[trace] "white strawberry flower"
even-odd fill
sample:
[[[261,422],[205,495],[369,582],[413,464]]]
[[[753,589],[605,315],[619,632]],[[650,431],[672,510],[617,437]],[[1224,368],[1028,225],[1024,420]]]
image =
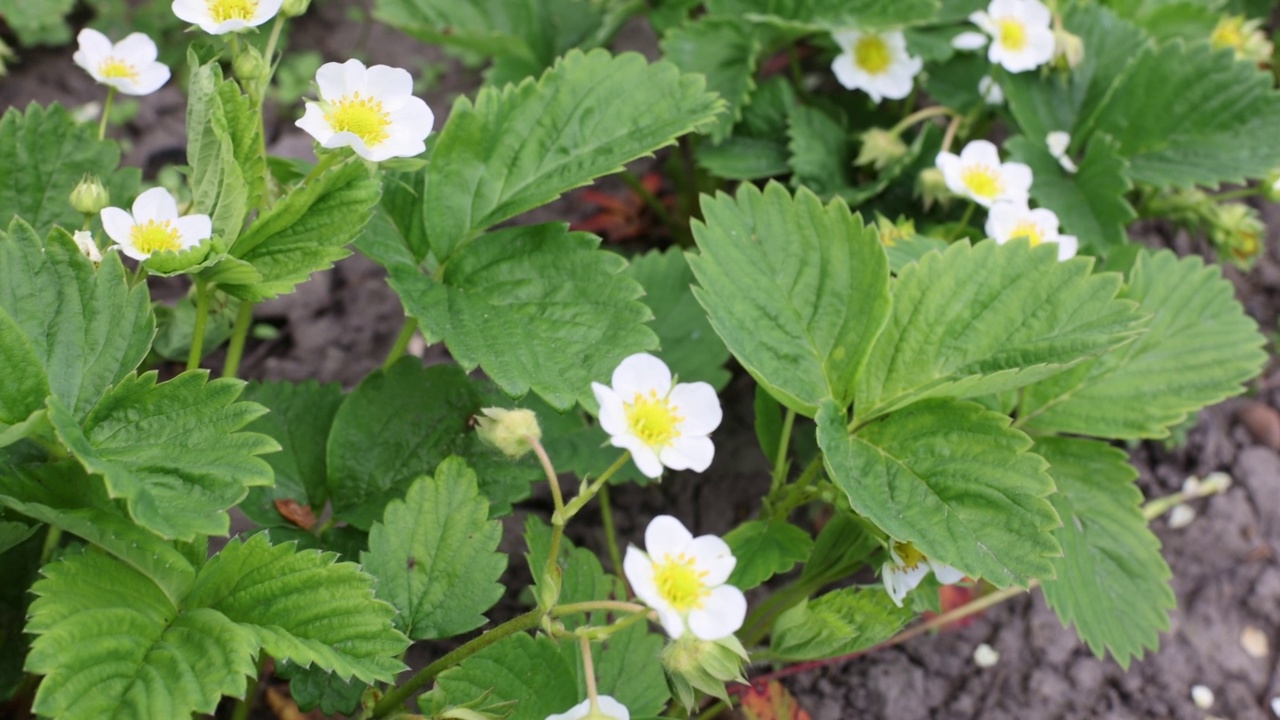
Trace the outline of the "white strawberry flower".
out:
[[[1051,156],[1055,158],[1066,172],[1073,174],[1078,171],[1078,167],[1067,153],[1071,140],[1070,134],[1064,131],[1052,131],[1046,135],[1046,143]]]
[[[134,32],[115,44],[102,33],[86,27],[77,35],[78,49],[73,55],[73,61],[91,75],[95,81],[109,86],[127,95],[142,96],[151,94],[164,85],[172,76],[169,67],[157,61],[158,52],[156,44],[146,34]]]
[[[941,152],[936,159],[936,165],[942,172],[948,187],[954,194],[971,199],[982,206],[990,208],[994,203],[1000,201],[1023,202],[1027,200],[1032,180],[1032,172],[1029,166],[1015,162],[1001,162],[995,145],[985,140],[976,140],[967,144],[958,156],[949,152]]]
[[[986,104],[994,106],[1004,105],[1005,100],[1005,96],[1001,87],[990,75],[985,75],[979,80],[978,87],[978,91],[980,96]]]
[[[1058,256],[1060,261],[1074,257],[1078,250],[1078,239],[1074,236],[1059,234],[1059,220],[1055,213],[1045,208],[1029,209],[1025,204],[1015,203],[999,203],[991,208],[985,227],[986,233],[999,244],[1003,244],[1015,238],[1027,237],[1033,247],[1043,243],[1054,243],[1058,245]]]
[[[922,69],[922,60],[908,54],[904,33],[900,31],[865,31],[858,28],[834,33],[834,39],[843,52],[832,62],[832,69],[841,85],[848,89],[865,91],[877,104],[883,99],[902,99],[911,93],[915,77]]]
[[[630,720],[630,715],[627,707],[610,696],[601,695],[597,697],[599,713],[592,718],[604,717],[613,720]],[[582,720],[587,717],[591,711],[589,698],[562,713],[549,715],[545,720]]]
[[[737,562],[729,547],[721,538],[711,535],[695,537],[675,517],[660,515],[651,521],[645,532],[645,551],[629,545],[624,560],[624,573],[637,597],[656,611],[665,630],[673,639],[680,638],[687,631],[698,639],[712,641],[728,637],[741,628],[747,609],[745,597],[739,588],[725,584]]]
[[[1012,73],[1029,71],[1049,62],[1054,56],[1055,44],[1052,22],[1052,14],[1046,6],[1038,0],[992,0],[987,10],[972,13],[968,18],[992,39],[988,48],[988,59]],[[953,42],[953,46],[969,49],[980,47],[974,33],[961,33]]]
[[[101,216],[104,230],[116,244],[113,248],[117,248],[127,256],[139,261],[145,260],[155,252],[178,251],[198,245],[212,235],[212,219],[206,215],[179,216],[176,200],[166,189],[158,187],[143,192],[134,200],[131,212],[115,207],[102,209]]]
[[[659,359],[647,353],[638,353],[625,358],[612,373],[611,386],[593,382],[592,388],[599,407],[599,425],[608,434],[612,445],[629,451],[638,469],[648,477],[658,478],[664,469],[705,471],[713,460],[714,446],[708,435],[718,427],[722,419],[722,410],[714,389],[705,382],[675,383],[668,366]]]
[[[305,114],[295,125],[304,130],[325,148],[351,147],[360,157],[376,162],[398,157],[414,157],[426,151],[425,140],[434,124],[434,114],[423,100],[413,96],[413,77],[405,70],[382,65],[368,67],[354,58],[344,63],[327,63],[321,66],[316,75],[320,98],[319,102],[307,102]]]
[[[262,25],[274,18],[280,10],[284,0],[173,0],[171,8],[174,14],[183,21],[200,27],[204,32],[215,35],[220,35],[232,32],[240,32]]]
[[[910,543],[892,541],[889,547],[890,558],[882,565],[881,574],[887,592],[898,607],[902,607],[905,596],[912,590],[916,588],[931,570],[940,584],[948,585],[954,584],[964,578],[964,573],[950,566],[927,558]]]
[[[89,231],[81,230],[73,233],[73,240],[80,252],[96,264],[101,262],[103,258],[100,249]]]

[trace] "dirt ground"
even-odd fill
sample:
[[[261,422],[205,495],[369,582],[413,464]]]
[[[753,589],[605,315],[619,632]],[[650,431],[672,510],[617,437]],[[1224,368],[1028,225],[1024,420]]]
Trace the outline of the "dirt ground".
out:
[[[1039,720],[1064,719],[1271,719],[1271,702],[1280,692],[1276,649],[1280,644],[1280,456],[1280,420],[1266,419],[1251,432],[1241,420],[1241,412],[1265,416],[1280,405],[1280,373],[1273,366],[1252,399],[1236,399],[1202,412],[1184,447],[1172,451],[1155,442],[1130,448],[1149,498],[1178,490],[1188,475],[1224,470],[1237,481],[1227,493],[1195,504],[1199,516],[1187,527],[1173,530],[1163,519],[1154,525],[1173,570],[1178,606],[1159,650],[1124,671],[1113,661],[1096,659],[1069,629],[1064,629],[1039,594],[1017,598],[980,616],[971,625],[789,678],[787,683],[814,720],[960,718]],[[355,255],[287,297],[260,306],[257,318],[282,329],[278,339],[251,343],[241,373],[248,378],[337,381],[351,387],[381,363],[401,325],[401,306],[374,263]],[[623,488],[614,495],[622,541],[639,541],[647,519],[658,512],[675,512],[697,532],[722,533],[749,516],[768,483],[751,428],[751,382],[741,372],[726,394],[726,423],[717,434],[718,460],[705,476],[675,476],[660,486]],[[71,64],[70,50],[29,51],[0,86],[0,108],[56,100],[74,107],[101,96],[90,79]],[[183,145],[183,99],[174,84],[142,101],[137,118],[116,132],[133,143],[125,161],[152,171]],[[413,67],[425,59],[443,65],[443,73],[425,95],[442,123],[453,96],[475,86],[478,76],[442,53],[375,24],[364,44],[366,61]],[[1264,207],[1269,230],[1267,255],[1247,274],[1228,268],[1243,303],[1269,337],[1275,336],[1280,308],[1280,206]],[[361,28],[347,19],[341,2],[318,3],[293,34],[294,48],[319,50],[327,60],[343,60],[360,41]],[[308,156],[310,141],[281,117],[269,138],[274,154]],[[1203,249],[1190,237],[1155,226],[1140,228],[1134,235],[1147,244],[1171,246],[1184,253]],[[993,667],[979,668],[971,657],[980,642],[993,646],[1001,657]],[[1212,689],[1217,701],[1207,710],[1196,708],[1189,691],[1198,683]],[[650,49],[653,40],[638,28],[622,39],[624,47]],[[1265,653],[1251,655],[1240,642],[1245,632],[1266,638]],[[572,198],[556,207],[562,219],[574,219],[584,211]],[[578,539],[603,550],[598,528],[587,528]],[[508,549],[514,550],[518,517],[508,522]],[[528,511],[546,510],[536,496]],[[429,348],[429,358],[443,357],[441,349]]]

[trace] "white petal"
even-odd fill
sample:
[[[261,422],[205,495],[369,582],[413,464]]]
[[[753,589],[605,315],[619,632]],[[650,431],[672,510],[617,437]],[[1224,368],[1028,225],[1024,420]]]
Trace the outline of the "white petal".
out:
[[[354,59],[350,59],[341,65],[344,75],[344,82],[349,92],[360,92],[363,94],[368,94],[367,68],[361,61]]]
[[[1047,27],[1052,23],[1052,15],[1048,8],[1038,0],[1023,0],[1019,9],[1022,16],[1028,25]]]
[[[992,0],[988,7],[987,14],[993,18],[999,18],[1008,16],[1021,17],[1021,6],[1027,0]]]
[[[693,540],[692,533],[675,517],[668,515],[658,515],[651,520],[645,531],[645,549],[656,564],[663,564],[668,556],[674,557],[686,552],[688,547]]]
[[[891,563],[885,563],[882,569],[882,576],[887,590],[891,598],[900,608],[902,604],[902,599],[922,581],[929,571],[929,565],[922,563],[907,571]]]
[[[322,144],[330,138],[334,133],[326,118],[319,104],[314,102],[306,102],[304,115],[294,123],[299,128],[311,135],[314,139]]]
[[[952,47],[958,50],[967,51],[976,50],[985,46],[989,40],[987,35],[983,33],[974,31],[965,31],[955,36],[951,42]]]
[[[108,207],[101,211],[100,216],[104,230],[115,243],[124,244],[131,240],[131,234],[135,223],[133,217],[126,211],[120,208]]]
[[[671,391],[668,397],[669,405],[678,408],[677,412],[684,419],[679,428],[682,435],[701,436],[708,435],[718,427],[722,421],[723,413],[719,399],[713,387],[706,382],[678,383]]]
[[[634,435],[628,433],[611,437],[610,444],[616,447],[624,449],[630,452],[632,460],[641,473],[650,478],[660,478],[664,467],[659,458],[658,454],[643,441]]]
[[[978,27],[985,33],[994,37],[998,31],[989,13],[984,11],[972,13],[968,16],[969,21]]]
[[[583,701],[562,713],[547,716],[546,720],[581,720],[586,717],[590,710],[590,699]]]
[[[255,14],[255,25],[264,23],[269,20],[273,19],[279,12],[283,4],[284,0],[259,0],[258,10]]]
[[[410,158],[418,156],[425,152],[426,146],[423,138],[404,133],[397,134],[393,131],[388,139],[371,148],[371,159],[380,162],[394,158]]]
[[[403,69],[382,65],[375,65],[368,68],[365,76],[368,92],[383,102],[385,109],[393,111],[399,108],[407,98],[413,97],[413,79],[409,72]]]
[[[633,546],[628,546],[623,562],[624,574],[635,595],[648,605],[652,607],[656,604],[665,604],[654,581],[654,568],[650,557],[644,552]]]
[[[353,133],[344,131],[333,134],[327,139],[321,143],[322,147],[329,149],[334,149],[344,147],[350,147],[357,154],[366,159],[376,162],[378,161],[370,149],[359,136]]]
[[[421,143],[430,133],[434,124],[434,114],[423,100],[411,96],[404,100],[400,108],[389,114],[392,125],[391,130],[393,135],[414,139]]]
[[[110,56],[112,51],[112,44],[106,36],[100,32],[86,27],[77,35],[78,49],[73,55],[73,60],[97,79],[97,69],[103,60]]]
[[[1059,235],[1057,241],[1059,248],[1058,259],[1062,261],[1075,257],[1078,251],[1078,238],[1071,235]]]
[[[151,253],[145,253],[138,250],[130,243],[120,243],[107,249],[117,249],[126,256],[140,262],[148,259]]]
[[[1028,212],[1027,215],[1031,222],[1035,224],[1041,230],[1042,234],[1045,238],[1052,238],[1058,236],[1059,220],[1054,212],[1046,208],[1037,208]]]
[[[708,438],[704,436],[682,436],[672,440],[670,444],[662,448],[658,456],[662,464],[673,470],[691,470],[697,472],[704,472],[714,459],[714,443]]]
[[[199,214],[179,217],[175,222],[175,226],[178,231],[180,244],[184,248],[196,246],[212,236],[212,225],[210,216]]]
[[[665,397],[672,389],[672,377],[668,366],[658,358],[648,353],[636,353],[622,360],[612,374],[611,385],[625,403],[632,401],[636,394],[647,395],[653,390],[659,397]]]
[[[612,697],[607,695],[599,695],[597,699],[601,711],[615,720],[630,720],[630,715],[627,707]]]
[[[747,604],[742,591],[730,585],[723,585],[714,589],[701,607],[690,611],[688,621],[690,631],[698,638],[709,641],[718,640],[732,635],[741,628],[746,614]]]
[[[952,585],[964,579],[965,574],[955,568],[945,564],[929,560],[928,563],[939,583],[945,585]]]
[[[317,70],[316,81],[321,99],[329,101],[338,101],[353,90],[347,86],[345,68],[341,63],[330,62],[324,64]]]
[[[1000,166],[1002,181],[1002,191],[999,199],[1026,202],[1033,179],[1031,168],[1025,164],[1016,162],[1008,162]]]
[[[137,96],[143,96],[152,94],[168,82],[171,76],[171,72],[167,65],[159,63],[153,63],[140,70],[136,80],[131,83],[132,87],[128,89],[121,89],[127,94]]]
[[[187,23],[198,25],[205,29],[204,25],[208,23],[211,19],[207,6],[203,0],[174,0],[171,6],[172,12],[181,20]]]
[[[962,150],[959,157],[962,166],[983,165],[993,168],[998,168],[1001,164],[997,147],[989,141],[982,139],[970,141]]]
[[[1051,155],[1056,158],[1060,157],[1065,154],[1070,144],[1071,138],[1070,133],[1063,131],[1050,131],[1046,137],[1046,144]]]
[[[141,193],[135,200],[132,207],[132,214],[135,222],[144,224],[148,221],[154,220],[159,222],[176,220],[178,216],[178,210],[175,198],[163,187],[156,187]]]
[[[696,570],[707,573],[702,581],[708,586],[715,587],[725,583],[736,565],[736,559],[727,543],[719,537],[712,535],[704,535],[693,539],[687,547],[686,554],[692,557]]]
[[[683,635],[685,631],[685,623],[682,615],[669,606],[664,608],[654,608],[658,613],[659,619],[665,630],[671,638],[677,639]]]
[[[130,34],[114,46],[113,54],[136,67],[140,67],[155,62],[158,56],[157,46],[151,38],[141,32],[135,32]]]
[[[837,46],[846,52],[856,44],[862,38],[864,34],[861,30],[853,29],[849,29],[833,33],[833,38]]]
[[[935,158],[935,165],[942,173],[948,188],[957,195],[967,195],[967,190],[962,177],[962,163],[958,156],[949,152],[942,152]]]
[[[989,75],[985,75],[980,80],[978,86],[978,92],[985,102],[990,105],[1000,105],[1004,103],[1005,97],[1002,89],[998,83]]]
[[[592,389],[599,407],[598,420],[601,428],[610,436],[625,434],[628,430],[624,406],[621,400],[611,388],[602,384],[593,382]]]
[[[1008,241],[1013,230],[1029,213],[1029,209],[1024,202],[995,202],[989,210],[985,230],[988,236],[1000,243]]]

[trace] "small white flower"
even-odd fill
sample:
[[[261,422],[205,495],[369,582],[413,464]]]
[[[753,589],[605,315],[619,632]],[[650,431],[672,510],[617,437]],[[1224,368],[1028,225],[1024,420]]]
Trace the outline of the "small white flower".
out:
[[[101,213],[103,228],[119,250],[129,257],[142,262],[155,252],[178,251],[198,245],[212,235],[212,219],[206,215],[190,215],[179,217],[176,201],[166,189],[158,187],[142,193],[134,201],[131,212],[115,207],[104,208]]]
[[[988,209],[997,201],[1026,202],[1032,181],[1032,173],[1030,167],[1022,163],[1013,162],[1001,163],[996,146],[987,140],[976,140],[967,144],[958,156],[949,152],[941,152],[936,159],[936,164],[943,174],[949,189],[956,195],[969,198]]]
[[[608,695],[599,695],[597,698],[599,709],[605,716],[617,720],[630,720],[629,710],[621,703]],[[549,715],[545,720],[582,720],[590,713],[590,700],[588,699],[576,705],[563,713]]]
[[[198,26],[206,33],[220,35],[232,32],[240,32],[263,24],[274,18],[281,8],[283,0],[173,0],[172,10],[179,19]]]
[[[1055,158],[1066,172],[1074,174],[1078,171],[1078,167],[1067,153],[1071,140],[1070,134],[1064,131],[1051,131],[1045,139],[1051,156]]]
[[[1050,61],[1054,57],[1055,44],[1052,26],[1052,14],[1045,5],[1037,0],[993,0],[985,12],[980,11],[968,16],[971,21],[993,39],[987,51],[989,60],[1002,66],[1011,73],[1018,73],[1034,69]],[[973,38],[966,38],[967,42],[972,43]]]
[[[954,584],[965,578],[964,573],[952,567],[927,558],[910,543],[892,541],[889,547],[890,559],[882,565],[882,580],[890,597],[898,607],[902,607],[905,596],[920,584],[924,577],[932,570],[939,583],[946,585]]]
[[[742,627],[746,611],[746,600],[741,590],[725,583],[737,563],[727,543],[712,534],[695,537],[674,517],[663,515],[653,518],[645,532],[645,552],[629,545],[624,560],[625,575],[637,597],[656,611],[665,630],[673,638],[680,638],[687,630],[701,640],[714,641],[730,636]]]
[[[998,652],[990,645],[986,643],[981,643],[974,649],[973,658],[976,665],[981,668],[988,668],[993,666],[998,663],[1000,657]]]
[[[73,235],[73,239],[79,251],[96,264],[101,262],[103,258],[100,249],[89,231],[76,231]]]
[[[305,115],[295,123],[326,148],[350,147],[363,158],[376,162],[398,157],[414,157],[426,151],[425,140],[434,124],[434,115],[425,102],[413,95],[413,79],[406,70],[379,65],[366,68],[360,61],[352,59],[344,63],[325,63],[316,74],[320,102],[307,102]]]
[[[833,60],[832,69],[841,85],[848,89],[865,91],[877,104],[883,99],[901,99],[910,94],[916,76],[922,68],[922,60],[908,54],[904,33],[900,31],[879,32],[851,29],[833,34],[834,39],[843,52]]]
[[[979,94],[985,103],[996,107],[1005,103],[1005,96],[1001,87],[991,76],[985,75],[979,80],[978,87]]]
[[[1184,503],[1180,503],[1173,508],[1169,516],[1168,524],[1171,529],[1181,529],[1190,525],[1195,519],[1197,515],[1196,511],[1191,506]]]
[[[149,95],[161,87],[170,79],[171,73],[167,66],[157,61],[157,46],[147,35],[134,32],[114,45],[103,33],[85,27],[78,35],[78,49],[73,55],[74,62],[90,74],[97,82],[110,86],[127,95],[140,96]]]
[[[629,451],[638,469],[648,477],[658,478],[664,469],[705,471],[713,460],[715,447],[708,436],[722,421],[722,410],[714,389],[705,382],[675,384],[668,366],[652,354],[638,353],[625,358],[613,372],[610,386],[592,382],[592,388],[599,406],[599,422],[603,430],[611,436],[610,444]]]
[[[1073,236],[1059,234],[1059,220],[1055,213],[1045,208],[1029,209],[1025,204],[1013,203],[998,203],[991,208],[985,227],[986,234],[998,243],[1003,244],[1015,238],[1022,237],[1028,238],[1034,247],[1042,243],[1057,243],[1059,260],[1065,260],[1075,256],[1078,249],[1078,239]]]
[[[1198,708],[1207,710],[1215,703],[1215,697],[1213,691],[1205,685],[1197,684],[1191,688],[1190,694],[1193,701]]]

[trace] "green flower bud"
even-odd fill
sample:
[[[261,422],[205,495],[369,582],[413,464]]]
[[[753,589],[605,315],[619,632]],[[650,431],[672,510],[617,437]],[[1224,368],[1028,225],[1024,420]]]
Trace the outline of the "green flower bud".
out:
[[[263,81],[269,73],[269,67],[259,50],[251,45],[246,43],[233,62],[234,75],[247,85]]]
[[[288,18],[298,17],[306,13],[309,7],[311,0],[285,0],[280,10],[280,14]]]
[[[872,128],[860,136],[862,145],[855,163],[859,167],[871,166],[878,171],[905,156],[908,152],[908,148],[898,135],[882,128]]]
[[[78,212],[84,215],[95,215],[110,205],[110,196],[109,192],[97,176],[86,173],[71,193],[70,202],[73,208]]]
[[[1210,215],[1209,237],[1220,250],[1226,252],[1238,264],[1245,266],[1251,265],[1261,251],[1265,228],[1254,208],[1241,203],[1227,203],[1214,206],[1215,210]]]
[[[498,449],[510,458],[518,458],[532,450],[532,441],[541,440],[542,434],[535,412],[525,409],[482,408],[483,417],[477,417],[477,432],[482,440]]]
[[[915,196],[921,198],[924,209],[928,211],[936,201],[945,207],[953,196],[948,187],[943,173],[935,166],[922,170],[917,178],[915,189]]]
[[[913,220],[901,217],[895,222],[877,212],[875,224],[881,243],[887,247],[893,247],[900,241],[906,240],[915,236],[916,232]]]
[[[689,710],[696,706],[697,698],[695,691],[699,691],[728,702],[729,698],[724,686],[726,682],[746,682],[742,669],[749,656],[739,641],[733,636],[714,641],[701,640],[688,633],[668,644],[659,657],[668,675],[668,682],[674,696]]]
[[[1055,26],[1053,33],[1055,46],[1053,61],[1058,68],[1069,71],[1079,66],[1084,59],[1085,51],[1082,39],[1078,36],[1068,31],[1060,23]]]

